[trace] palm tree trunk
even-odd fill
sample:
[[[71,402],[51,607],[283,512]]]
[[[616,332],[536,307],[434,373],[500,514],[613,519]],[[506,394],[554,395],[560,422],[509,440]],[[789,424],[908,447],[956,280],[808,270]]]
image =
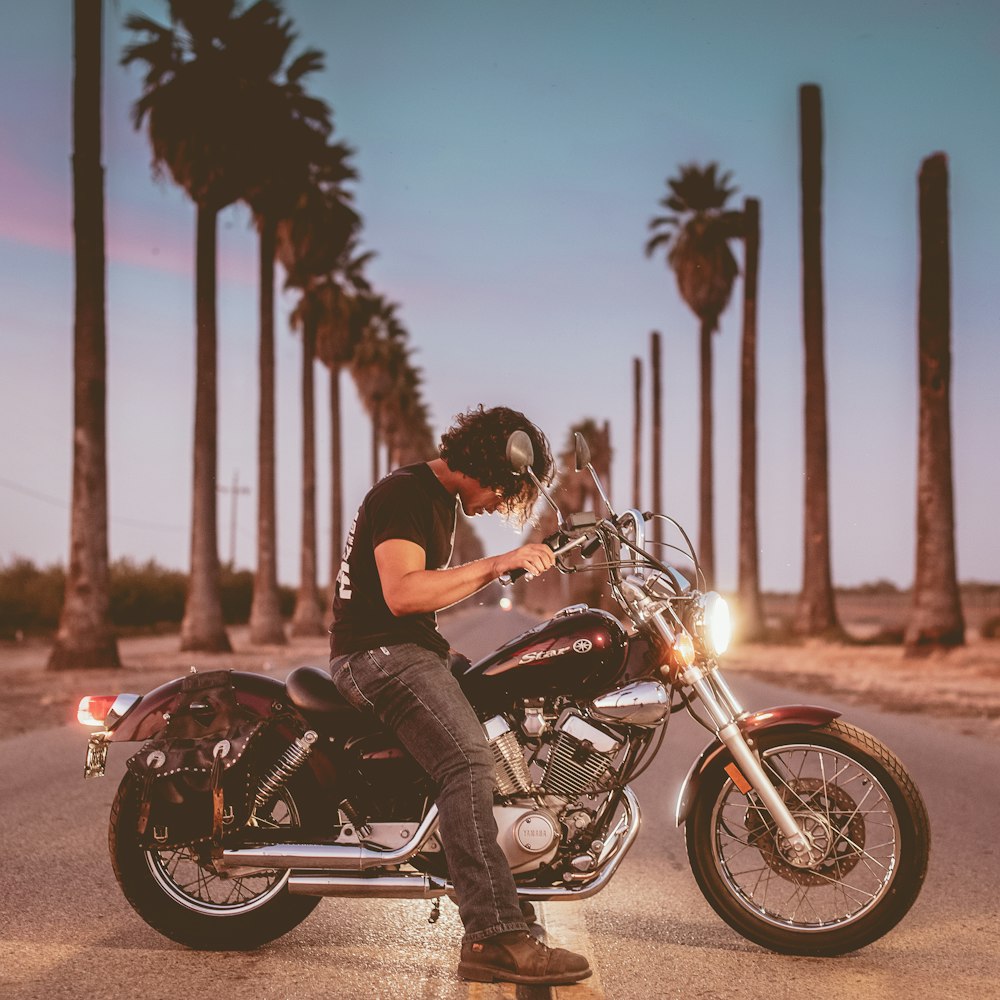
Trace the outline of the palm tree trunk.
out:
[[[740,522],[738,587],[741,617],[741,637],[746,640],[760,639],[766,631],[760,592],[758,549],[757,484],[757,374],[756,370],[757,336],[757,292],[760,228],[758,199],[748,198],[744,201],[743,222],[745,255],[744,269],[743,331],[741,348],[740,493]]]
[[[920,273],[919,284],[919,379],[920,389],[916,561],[913,610],[905,638],[906,653],[911,656],[964,644],[965,632],[956,571],[950,407],[951,346],[950,315],[950,261],[947,157],[941,152],[924,159],[919,176]]]
[[[314,378],[316,332],[314,316],[306,315],[302,325],[303,358],[301,386],[303,432],[302,439],[302,505],[301,528],[300,581],[291,627],[292,635],[322,635],[324,630],[317,583],[316,477]]]
[[[220,652],[231,651],[231,646],[222,621],[217,531],[217,335],[216,312],[216,208],[199,205],[197,209],[196,280],[196,369],[191,556],[189,585],[181,629],[181,649]]]
[[[708,587],[712,586],[715,576],[714,533],[713,437],[712,382],[712,340],[715,322],[702,321],[700,333],[700,425],[701,431],[699,481],[699,538],[698,557]]]
[[[330,365],[330,409],[331,431],[331,543],[330,602],[331,608],[336,586],[336,581],[341,569],[344,540],[343,515],[341,414],[340,409],[340,379],[341,365],[334,360]]]
[[[382,398],[376,395],[373,399],[372,404],[371,429],[372,435],[371,453],[372,469],[372,485],[379,481],[380,477],[381,414]]]
[[[632,504],[634,509],[641,509],[641,439],[642,417],[642,363],[640,358],[633,358],[633,452],[632,487]]]
[[[275,437],[274,271],[276,236],[276,223],[266,215],[261,218],[259,240],[259,273],[260,335],[259,358],[260,398],[259,407],[257,561],[250,616],[250,641],[256,644],[285,644],[287,640],[283,629],[277,580]]]
[[[109,587],[106,446],[106,365],[104,188],[101,158],[101,109],[102,17],[101,0],[74,0],[74,84],[73,155],[75,266],[73,485],[70,536],[70,557],[63,605],[56,639],[47,664],[49,669],[120,667],[117,642],[109,622]]]
[[[803,584],[796,621],[796,631],[809,636],[836,636],[842,633],[835,610],[831,568],[828,470],[822,257],[822,125],[820,88],[812,84],[800,87],[803,280],[803,311],[805,358],[805,499]]]
[[[661,338],[659,332],[652,331],[651,338],[652,428],[652,509],[655,514],[663,513],[662,481],[662,444],[661,375]],[[652,524],[651,538],[655,542],[659,542],[662,536],[660,519],[655,519]]]

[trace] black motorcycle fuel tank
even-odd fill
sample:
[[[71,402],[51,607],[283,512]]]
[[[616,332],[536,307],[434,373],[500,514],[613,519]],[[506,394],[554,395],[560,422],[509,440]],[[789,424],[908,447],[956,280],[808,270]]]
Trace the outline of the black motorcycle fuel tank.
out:
[[[625,669],[628,637],[619,622],[609,613],[593,608],[565,611],[514,638],[491,654],[472,665],[459,675],[460,683],[472,703],[481,709],[504,708],[513,700],[550,697],[560,694],[573,697],[593,697],[612,688]]]

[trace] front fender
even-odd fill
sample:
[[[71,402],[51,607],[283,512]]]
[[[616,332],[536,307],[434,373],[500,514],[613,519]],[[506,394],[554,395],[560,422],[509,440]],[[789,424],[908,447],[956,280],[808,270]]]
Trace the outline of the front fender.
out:
[[[827,724],[842,714],[834,710],[818,706],[790,705],[769,708],[746,716],[738,721],[744,736],[748,737],[757,732],[776,729],[815,729]],[[701,777],[720,755],[728,755],[728,750],[717,738],[706,747],[691,767],[681,787],[677,803],[675,823],[679,826],[686,821],[696,796]]]

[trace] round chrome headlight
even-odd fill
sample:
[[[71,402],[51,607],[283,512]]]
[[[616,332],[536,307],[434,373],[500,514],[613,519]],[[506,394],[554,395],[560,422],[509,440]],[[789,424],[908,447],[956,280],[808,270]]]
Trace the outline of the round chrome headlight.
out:
[[[716,592],[708,592],[699,597],[696,604],[695,627],[699,636],[712,656],[720,656],[729,648],[732,632],[731,616],[728,605],[724,598]]]

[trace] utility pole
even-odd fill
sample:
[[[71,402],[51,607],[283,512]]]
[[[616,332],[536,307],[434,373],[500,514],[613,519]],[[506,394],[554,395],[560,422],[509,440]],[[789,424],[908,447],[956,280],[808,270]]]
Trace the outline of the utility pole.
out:
[[[659,514],[663,513],[662,484],[662,458],[661,363],[661,334],[654,330],[650,335],[652,410],[652,512]],[[663,539],[659,520],[654,520],[652,527],[652,540],[657,543]]]
[[[217,487],[219,493],[231,493],[230,541],[230,552],[229,563],[230,569],[235,570],[235,561],[237,526],[238,499],[240,495],[248,495],[251,491],[249,487],[240,486],[238,470],[233,472],[233,478],[231,487],[221,486]]]
[[[633,457],[632,506],[636,509],[641,509],[641,464],[642,412],[642,362],[640,358],[634,356],[633,361]]]

